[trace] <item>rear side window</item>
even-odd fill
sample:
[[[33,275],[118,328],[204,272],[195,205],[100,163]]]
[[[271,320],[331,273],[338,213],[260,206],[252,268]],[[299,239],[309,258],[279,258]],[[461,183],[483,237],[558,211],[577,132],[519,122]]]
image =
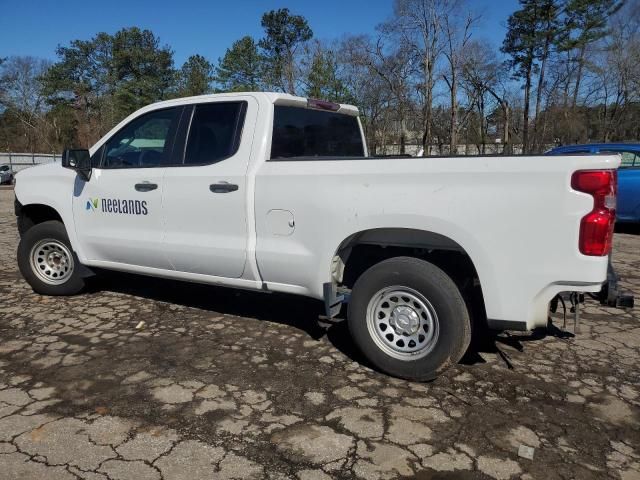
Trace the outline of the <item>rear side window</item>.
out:
[[[191,165],[202,165],[215,163],[230,157],[235,154],[238,149],[244,121],[246,108],[246,102],[216,102],[196,105],[189,131],[185,154],[184,164]]]
[[[274,122],[271,153],[271,159],[330,157],[360,157],[364,155],[363,143],[357,117],[338,113],[297,107],[275,105],[274,110]]]

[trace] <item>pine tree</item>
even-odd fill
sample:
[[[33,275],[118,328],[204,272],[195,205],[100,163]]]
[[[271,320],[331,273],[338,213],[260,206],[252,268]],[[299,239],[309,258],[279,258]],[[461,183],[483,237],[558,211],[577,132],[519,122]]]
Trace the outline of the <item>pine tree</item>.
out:
[[[522,137],[523,153],[530,152],[529,131],[530,103],[534,72],[541,72],[538,83],[538,95],[536,101],[536,114],[539,113],[542,84],[544,80],[544,68],[557,28],[558,8],[554,0],[520,0],[521,8],[512,14],[508,20],[508,29],[501,51],[511,57],[507,62],[508,66],[514,70],[514,78],[524,80],[524,99]]]
[[[335,52],[331,50],[323,48],[318,44],[311,54],[311,59],[305,84],[305,95],[309,97],[328,100],[341,103],[347,103],[352,102],[351,96],[346,86],[338,74],[338,63]]]
[[[565,9],[565,36],[559,43],[559,50],[576,52],[576,75],[572,99],[572,106],[576,107],[580,89],[584,68],[586,61],[586,55],[588,46],[608,35],[608,18],[622,7],[625,1],[615,0],[568,0]]]
[[[262,80],[263,64],[263,60],[259,53],[256,45],[253,39],[248,35],[233,43],[231,47],[227,49],[223,58],[219,60],[219,63],[216,69],[215,79],[222,91],[256,91],[261,89],[263,84]]]
[[[268,81],[273,86],[280,89],[284,92],[296,95],[297,81],[296,53],[299,47],[313,37],[313,33],[306,19],[302,16],[290,14],[287,8],[269,11],[263,15],[261,24],[265,31],[265,37],[260,40],[259,45],[263,52]]]
[[[213,65],[201,55],[197,54],[189,57],[183,65],[178,74],[178,96],[191,96],[209,93],[211,89],[210,85],[213,78]]]
[[[547,67],[547,62],[552,52],[552,48],[557,41],[559,35],[561,30],[560,11],[560,7],[555,0],[546,0],[541,2],[540,8],[538,25],[536,29],[538,38],[537,43],[536,59],[539,61],[538,78],[536,89],[535,114],[534,121],[534,141],[537,146],[539,140],[540,118],[541,105],[545,84],[545,75]]]

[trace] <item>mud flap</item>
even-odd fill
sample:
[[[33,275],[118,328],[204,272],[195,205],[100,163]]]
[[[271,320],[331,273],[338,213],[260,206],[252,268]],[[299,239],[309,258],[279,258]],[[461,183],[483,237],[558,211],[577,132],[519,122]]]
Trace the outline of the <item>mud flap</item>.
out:
[[[323,294],[325,309],[325,318],[329,319],[333,318],[339,314],[343,303],[348,303],[350,295],[349,291],[339,290],[334,282],[328,282],[323,284]]]

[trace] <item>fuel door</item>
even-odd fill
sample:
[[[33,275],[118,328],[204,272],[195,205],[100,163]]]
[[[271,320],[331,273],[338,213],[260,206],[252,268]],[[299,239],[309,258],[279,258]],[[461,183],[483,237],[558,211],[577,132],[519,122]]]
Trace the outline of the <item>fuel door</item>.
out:
[[[292,235],[295,229],[295,222],[293,213],[287,210],[279,209],[272,209],[267,214],[267,228],[269,233],[275,236],[288,236]]]

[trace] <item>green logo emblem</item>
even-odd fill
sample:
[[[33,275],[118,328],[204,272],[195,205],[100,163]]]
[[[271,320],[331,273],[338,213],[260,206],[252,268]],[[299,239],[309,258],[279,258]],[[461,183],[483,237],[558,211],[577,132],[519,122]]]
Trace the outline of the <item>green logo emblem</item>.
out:
[[[96,210],[98,207],[99,199],[91,199],[91,198],[87,201],[86,206],[86,210]]]

